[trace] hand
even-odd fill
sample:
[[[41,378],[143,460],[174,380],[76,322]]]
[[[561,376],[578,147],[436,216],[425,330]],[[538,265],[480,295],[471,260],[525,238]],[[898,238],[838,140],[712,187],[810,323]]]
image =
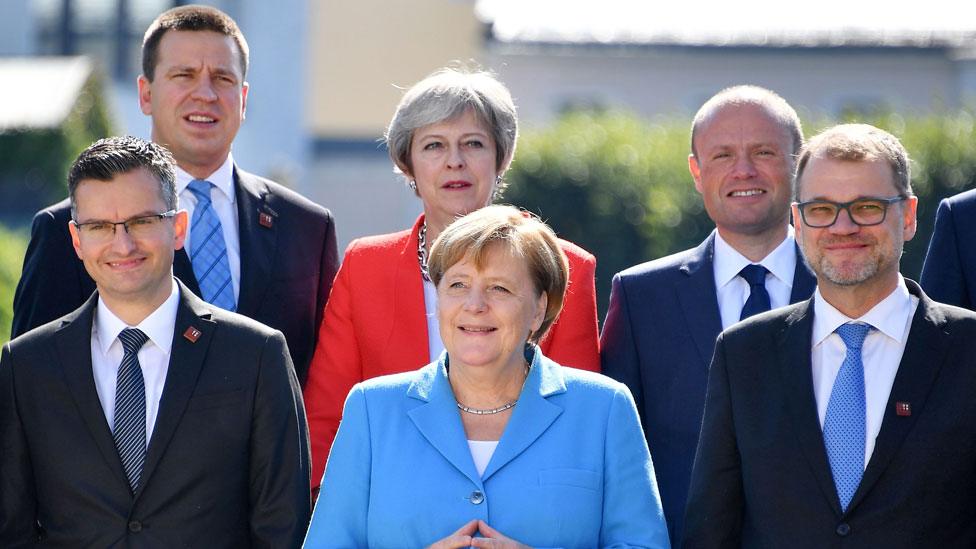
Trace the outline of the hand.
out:
[[[483,537],[471,539],[470,547],[481,548],[525,549],[532,549],[527,546],[505,536],[485,523],[484,521],[478,520],[476,525],[478,531]]]
[[[473,536],[478,530],[480,520],[472,520],[464,525],[452,534],[430,545],[427,549],[454,549],[467,548],[472,546]]]

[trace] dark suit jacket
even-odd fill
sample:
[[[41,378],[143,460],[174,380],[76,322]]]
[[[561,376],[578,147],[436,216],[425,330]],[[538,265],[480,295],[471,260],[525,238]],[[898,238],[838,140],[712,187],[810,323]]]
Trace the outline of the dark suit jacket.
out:
[[[934,300],[970,309],[976,309],[976,247],[972,244],[976,236],[976,190],[971,190],[944,200],[940,203],[936,216],[935,227],[924,263],[920,281],[926,293]]]
[[[911,293],[920,299],[883,417],[882,426],[859,487],[845,513],[841,511],[825,449],[813,389],[811,358],[813,314],[812,300],[760,315],[728,329],[718,339],[710,374],[703,429],[689,495],[684,536],[684,547],[897,548],[948,548],[976,546],[976,378],[976,313],[931,301],[914,282],[906,281]],[[910,415],[896,415],[896,403],[910,403]]]
[[[709,363],[716,338],[721,331],[721,321],[713,272],[714,232],[699,247],[627,269],[614,277],[609,308],[601,339],[602,372],[628,385],[635,398],[653,460],[672,543],[679,543],[682,521],[703,412]],[[791,302],[809,298],[815,286],[815,279],[797,251]]]
[[[76,311],[6,344],[0,359],[0,547],[31,547],[299,547],[311,512],[308,489],[310,457],[301,394],[282,335],[248,318],[212,307],[182,287],[169,368],[138,492],[132,495],[94,385],[90,347],[96,295]],[[190,326],[201,332],[195,343],[183,335]]]
[[[325,306],[338,265],[338,258],[334,222],[329,211],[294,192],[268,180],[235,168],[235,186],[240,234],[241,260],[241,278],[237,312],[281,331],[285,335],[300,383],[304,384]],[[67,199],[40,212],[35,216],[22,273],[14,299],[13,337],[73,311],[88,299],[96,287],[72,248],[67,225],[70,219],[70,206]],[[199,287],[186,251],[178,250],[174,262],[174,273],[190,290],[199,295]]]

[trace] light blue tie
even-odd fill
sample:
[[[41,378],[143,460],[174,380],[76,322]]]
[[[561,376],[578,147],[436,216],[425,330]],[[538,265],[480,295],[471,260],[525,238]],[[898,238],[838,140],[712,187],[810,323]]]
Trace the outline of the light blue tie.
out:
[[[210,195],[211,183],[203,180],[192,180],[187,187],[197,199],[191,223],[191,263],[204,300],[221,308],[232,311],[236,311],[236,302],[233,291],[226,246],[220,221],[214,210]]]
[[[864,471],[866,424],[864,372],[862,358],[862,344],[872,326],[860,323],[846,323],[835,330],[846,344],[846,356],[835,380],[828,403],[823,430],[825,445],[841,507],[845,512],[858,487]]]
[[[126,328],[121,331],[118,337],[123,346],[124,354],[117,375],[117,382],[113,434],[123,467],[133,493],[138,489],[146,452],[146,400],[144,379],[137,354],[148,339],[147,335],[140,330]]]

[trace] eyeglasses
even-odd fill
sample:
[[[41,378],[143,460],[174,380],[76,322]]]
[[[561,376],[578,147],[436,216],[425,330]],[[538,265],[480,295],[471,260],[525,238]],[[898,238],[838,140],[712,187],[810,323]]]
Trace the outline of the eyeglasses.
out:
[[[118,222],[102,221],[95,221],[82,223],[72,220],[71,222],[83,237],[93,242],[106,242],[115,237],[117,225],[123,226],[127,234],[133,238],[147,237],[156,234],[162,225],[162,220],[176,216],[177,210],[170,210],[162,213],[134,217],[127,220]]]
[[[812,228],[826,228],[835,224],[841,210],[846,210],[852,222],[859,226],[871,226],[878,225],[884,222],[889,205],[908,199],[907,195],[890,198],[863,198],[847,202],[837,202],[825,200],[813,200],[796,204],[805,225]]]

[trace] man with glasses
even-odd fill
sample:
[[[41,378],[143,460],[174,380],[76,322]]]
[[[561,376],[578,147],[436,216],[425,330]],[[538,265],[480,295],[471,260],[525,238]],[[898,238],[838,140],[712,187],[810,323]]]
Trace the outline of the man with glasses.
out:
[[[609,309],[601,338],[602,372],[626,384],[634,395],[654,464],[671,542],[678,546],[687,493],[701,423],[709,363],[719,331],[753,314],[810,297],[815,279],[799,258],[789,221],[791,181],[795,155],[804,141],[795,110],[775,92],[754,86],[738,86],[721,91],[704,104],[693,119],[689,170],[716,230],[698,247],[627,269],[614,277]]]
[[[904,243],[915,235],[917,199],[911,192],[908,153],[893,135],[866,124],[834,126],[809,141],[799,157],[793,210],[798,244],[817,278],[818,287],[811,300],[752,318],[725,331],[718,339],[710,372],[703,427],[689,493],[684,547],[970,547],[976,545],[976,467],[976,408],[972,396],[976,381],[976,314],[931,301],[915,282],[903,278],[898,271]]]
[[[339,264],[333,219],[329,211],[281,185],[239,169],[231,152],[232,143],[244,120],[249,87],[246,81],[249,55],[248,45],[236,23],[226,14],[210,6],[191,5],[172,8],[156,18],[145,34],[142,52],[142,74],[138,80],[140,107],[152,120],[152,140],[167,147],[177,160],[177,192],[189,215],[185,250],[175,252],[175,274],[190,290],[211,303],[262,322],[284,333],[300,381],[304,383],[327,299]],[[67,199],[36,214],[21,278],[14,296],[13,337],[73,311],[91,295],[95,284],[70,250],[68,230],[69,207]]]
[[[173,277],[173,253],[184,245],[188,212],[178,209],[174,160],[163,147],[134,137],[99,140],[80,155],[69,171],[70,229],[72,246],[95,283],[96,292],[75,312],[8,342],[0,357],[0,547],[58,546],[69,547],[298,547],[310,516],[308,441],[300,390],[282,334],[252,320],[204,302]]]

